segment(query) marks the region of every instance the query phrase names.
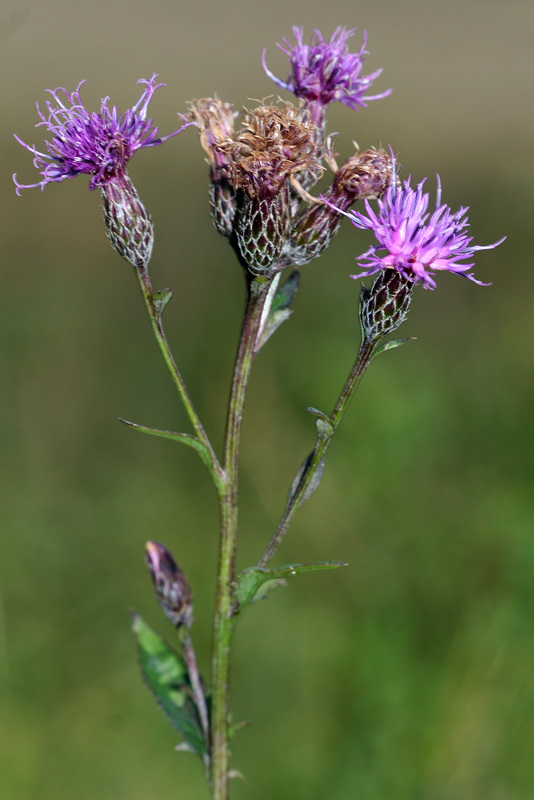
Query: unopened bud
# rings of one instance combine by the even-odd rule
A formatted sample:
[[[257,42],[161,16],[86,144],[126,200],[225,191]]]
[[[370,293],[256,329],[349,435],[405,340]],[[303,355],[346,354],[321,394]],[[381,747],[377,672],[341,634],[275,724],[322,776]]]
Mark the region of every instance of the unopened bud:
[[[171,554],[161,543],[149,541],[146,546],[146,562],[152,578],[157,599],[166,616],[177,629],[184,624],[188,629],[191,625],[193,609],[191,592],[184,574],[173,558]]]
[[[132,181],[125,171],[116,174],[112,180],[102,186],[104,220],[108,236],[112,246],[118,253],[135,267],[141,270],[146,269],[150,260],[154,240],[153,225]]]
[[[363,335],[370,342],[375,343],[388,334],[396,330],[406,319],[411,301],[414,283],[404,277],[397,270],[382,270],[369,289],[362,285],[360,300],[360,321]]]

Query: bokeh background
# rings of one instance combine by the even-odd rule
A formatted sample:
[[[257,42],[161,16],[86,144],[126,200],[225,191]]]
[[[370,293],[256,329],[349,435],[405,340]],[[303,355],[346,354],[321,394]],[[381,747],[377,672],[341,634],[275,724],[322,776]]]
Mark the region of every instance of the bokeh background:
[[[482,245],[508,235],[500,249],[479,254],[476,273],[491,289],[444,274],[435,293],[418,290],[402,334],[418,340],[377,360],[367,376],[332,448],[320,490],[302,509],[276,563],[334,559],[350,562],[344,571],[303,576],[248,611],[237,632],[233,677],[233,714],[253,723],[236,737],[233,763],[247,778],[235,784],[234,798],[330,800],[526,800],[534,796],[533,289],[532,250],[533,4],[525,0],[380,0],[179,2],[126,0],[5,0],[0,15],[2,289],[0,293],[1,442],[0,637],[0,796],[9,800],[145,800],[156,797],[201,800],[208,796],[195,758],[174,751],[177,736],[154,705],[137,672],[127,609],[134,607],[163,634],[173,636],[153,599],[142,556],[146,539],[159,538],[171,548],[189,575],[196,596],[195,636],[201,668],[208,673],[218,513],[211,485],[194,453],[121,427],[118,416],[157,427],[189,430],[149,331],[135,280],[105,239],[98,198],[82,178],[15,196],[11,173],[28,184],[36,180],[30,157],[11,136],[41,144],[34,104],[48,87],[74,88],[83,77],[86,106],[96,108],[105,94],[124,110],[140,96],[136,81],[157,71],[168,86],[158,92],[150,108],[163,133],[172,131],[187,99],[214,94],[238,105],[274,92],[259,63],[264,46],[273,72],[285,76],[285,59],[274,45],[297,23],[329,34],[340,24],[369,32],[367,72],[384,67],[375,90],[393,87],[393,95],[358,113],[334,106],[328,119],[343,159],[355,138],[362,147],[391,143],[415,180],[441,173],[445,199],[453,208],[469,204],[473,235]],[[305,267],[294,314],[260,356],[251,385],[243,441],[241,568],[257,560],[281,513],[288,484],[314,441],[313,420],[303,412],[309,404],[330,411],[357,349],[357,285],[347,278],[368,241],[347,225],[321,260]],[[206,167],[193,129],[159,148],[137,154],[129,169],[156,224],[153,282],[175,290],[165,321],[180,365],[209,432],[218,446],[243,300],[242,276],[229,248],[213,229],[208,215]]]

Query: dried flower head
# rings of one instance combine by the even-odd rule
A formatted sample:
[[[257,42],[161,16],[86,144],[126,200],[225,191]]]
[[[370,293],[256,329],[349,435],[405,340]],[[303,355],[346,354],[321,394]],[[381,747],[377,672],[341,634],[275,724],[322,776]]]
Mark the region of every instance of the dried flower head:
[[[277,78],[266,66],[264,50],[262,60],[265,72],[279,87],[290,91],[306,101],[313,110],[312,117],[317,125],[323,121],[319,110],[332,102],[339,101],[355,110],[366,106],[369,101],[385,97],[391,93],[391,89],[373,96],[364,96],[373,81],[382,73],[381,69],[367,76],[360,75],[366,53],[367,34],[364,30],[362,46],[357,53],[349,53],[347,41],[355,32],[342,27],[337,27],[328,43],[318,30],[314,30],[311,45],[303,44],[303,28],[295,26],[292,31],[297,44],[293,45],[283,38],[284,45],[277,45],[288,57],[292,72],[286,81]]]
[[[365,270],[352,278],[372,275],[383,269],[395,270],[414,283],[421,282],[426,289],[435,289],[435,284],[432,272],[444,270],[462,275],[480,285],[486,285],[467,272],[473,266],[473,262],[463,263],[466,259],[471,259],[476,251],[494,248],[507,237],[487,246],[471,245],[472,237],[468,236],[467,206],[453,213],[448,205],[441,203],[441,183],[438,175],[435,208],[433,212],[428,211],[429,194],[422,191],[426,180],[421,181],[415,190],[410,187],[410,177],[399,187],[396,180],[392,181],[383,198],[378,200],[378,211],[373,210],[369,200],[365,200],[366,213],[341,210],[358,229],[371,229],[379,243],[356,259]]]
[[[224,151],[224,145],[234,139],[234,119],[237,115],[231,104],[223,102],[217,98],[204,98],[190,103],[190,110],[188,119],[197,123],[199,127],[201,145],[207,157],[207,161],[210,166],[210,203],[212,210],[212,218],[215,226],[219,233],[229,240],[232,234],[236,207],[235,198],[235,191],[228,179],[225,169],[232,157]]]
[[[342,205],[345,211],[355,200],[368,199],[375,199],[382,196],[390,185],[393,178],[394,168],[394,159],[390,153],[382,149],[371,148],[362,153],[356,144],[356,153],[350,157],[338,168],[335,160],[331,158],[329,163],[334,167],[335,177],[331,188],[325,195],[329,201],[337,205]]]
[[[318,163],[316,149],[316,129],[311,120],[308,112],[301,104],[297,107],[288,102],[277,105],[260,105],[252,111],[247,110],[243,116],[242,127],[235,135],[234,140],[229,140],[220,148],[230,157],[226,171],[230,181],[235,189],[240,189],[250,197],[263,197],[276,195],[291,175],[303,170],[319,172],[323,170]]]
[[[188,629],[192,622],[193,609],[191,592],[184,574],[168,550],[160,542],[148,541],[146,547],[146,562],[152,578],[157,599],[165,614],[176,628],[184,624]]]
[[[334,179],[331,185],[325,192],[322,201],[316,201],[309,207],[303,208],[297,216],[290,240],[284,250],[285,260],[281,262],[281,266],[305,264],[319,256],[328,246],[340,227],[343,212],[348,210],[353,203],[366,197],[382,196],[393,178],[393,158],[387,151],[372,149],[362,152],[357,152],[338,167],[333,154],[329,153],[327,160],[334,173]]]
[[[73,93],[61,88],[48,90],[54,101],[46,101],[44,112],[37,103],[37,109],[41,120],[36,127],[43,126],[52,134],[51,140],[46,142],[46,152],[39,152],[34,145],[28,145],[15,135],[16,140],[34,155],[34,165],[40,172],[42,180],[35,184],[23,185],[13,176],[18,195],[22,188],[44,187],[51,182],[58,182],[84,174],[91,175],[90,190],[104,186],[125,171],[126,164],[137,150],[158,145],[181,131],[191,123],[187,122],[179,129],[164,137],[158,137],[158,130],[147,116],[148,105],[156,90],[166,84],[156,84],[156,74],[149,80],[138,80],[145,87],[137,103],[120,116],[116,106],[108,107],[109,98],[102,99],[100,113],[87,111],[80,97],[81,82]]]
[[[207,156],[208,163],[218,166],[225,166],[228,160],[219,146],[234,138],[234,120],[237,115],[233,110],[232,104],[222,102],[218,97],[196,100],[189,103],[190,111],[187,117],[191,122],[197,123],[200,130],[200,139],[202,147]]]

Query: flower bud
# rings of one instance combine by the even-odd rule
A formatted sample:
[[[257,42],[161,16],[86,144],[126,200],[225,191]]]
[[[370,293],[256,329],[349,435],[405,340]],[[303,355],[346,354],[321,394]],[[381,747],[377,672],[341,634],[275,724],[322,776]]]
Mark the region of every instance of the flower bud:
[[[177,629],[184,624],[188,629],[191,625],[193,609],[191,592],[184,574],[173,558],[171,554],[161,543],[149,541],[146,546],[146,554],[145,559],[153,581],[156,597],[166,616]]]
[[[145,270],[149,263],[152,251],[154,238],[153,227],[150,217],[141,201],[133,183],[125,171],[121,171],[110,181],[102,186],[104,220],[108,236],[112,246],[118,253],[135,267],[141,270]]]
[[[385,336],[396,330],[406,319],[411,301],[414,283],[404,277],[395,270],[383,270],[374,281],[370,289],[362,286],[360,298],[360,321],[364,337],[371,343],[375,343]]]

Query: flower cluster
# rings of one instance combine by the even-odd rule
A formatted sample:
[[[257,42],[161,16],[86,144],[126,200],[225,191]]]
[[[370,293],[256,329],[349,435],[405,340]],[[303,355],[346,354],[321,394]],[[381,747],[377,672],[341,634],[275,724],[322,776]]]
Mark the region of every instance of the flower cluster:
[[[81,83],[73,93],[61,88],[52,91],[43,111],[38,104],[39,122],[51,135],[44,152],[16,137],[20,144],[32,153],[42,180],[34,184],[21,184],[14,175],[16,188],[41,187],[83,174],[91,176],[89,189],[102,189],[106,227],[113,247],[138,269],[146,269],[152,249],[153,233],[151,221],[125,169],[136,150],[159,145],[192,124],[197,126],[210,169],[210,200],[215,227],[230,242],[244,268],[254,274],[271,274],[286,267],[303,265],[324,252],[339,227],[342,215],[348,216],[356,228],[373,230],[378,243],[357,259],[364,271],[353,278],[393,269],[406,280],[431,289],[435,287],[434,273],[443,269],[460,274],[479,284],[470,271],[474,252],[499,245],[475,246],[468,234],[467,207],[454,213],[442,202],[439,180],[435,209],[429,212],[429,195],[423,191],[424,180],[413,190],[408,179],[401,185],[394,173],[393,153],[372,149],[354,155],[338,167],[325,131],[326,107],[338,101],[357,111],[370,101],[388,96],[390,89],[371,96],[367,92],[382,70],[362,76],[367,39],[365,31],[360,49],[352,54],[347,43],[355,31],[338,26],[328,41],[315,29],[310,44],[304,42],[303,28],[293,27],[294,45],[285,40],[277,46],[287,55],[291,72],[286,80],[279,79],[267,69],[264,50],[262,61],[265,71],[280,88],[294,92],[299,103],[259,104],[255,109],[245,109],[239,129],[235,130],[236,113],[231,105],[213,97],[193,102],[181,128],[162,138],[147,113],[152,96],[163,84],[156,83],[157,75],[138,82],[145,86],[137,103],[122,114],[104,98],[98,113],[86,111],[80,96]],[[331,184],[318,199],[308,193],[328,166],[334,172]],[[350,210],[353,204],[363,199],[366,211]],[[378,200],[377,212],[370,204],[371,197]]]

